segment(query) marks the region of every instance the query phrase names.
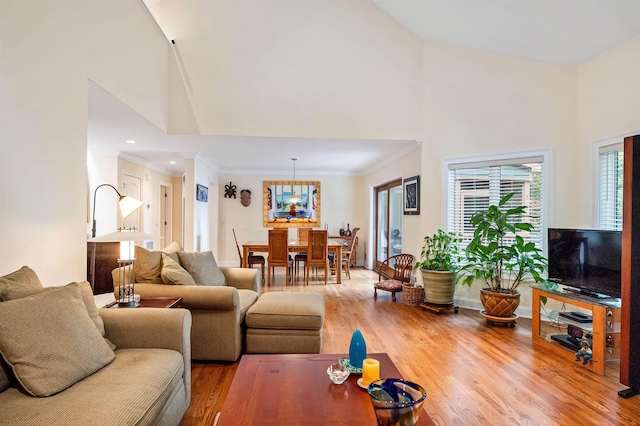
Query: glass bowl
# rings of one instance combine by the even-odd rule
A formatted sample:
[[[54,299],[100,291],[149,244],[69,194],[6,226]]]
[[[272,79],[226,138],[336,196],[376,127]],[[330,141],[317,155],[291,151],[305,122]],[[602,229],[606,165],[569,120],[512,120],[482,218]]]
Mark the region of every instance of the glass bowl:
[[[378,426],[405,425],[415,425],[418,420],[424,402],[426,398],[426,392],[424,388],[417,384],[400,379],[383,379],[370,383],[368,391],[376,416]]]
[[[334,363],[329,366],[327,370],[327,373],[334,384],[341,384],[345,382],[349,376],[349,370],[341,363]]]

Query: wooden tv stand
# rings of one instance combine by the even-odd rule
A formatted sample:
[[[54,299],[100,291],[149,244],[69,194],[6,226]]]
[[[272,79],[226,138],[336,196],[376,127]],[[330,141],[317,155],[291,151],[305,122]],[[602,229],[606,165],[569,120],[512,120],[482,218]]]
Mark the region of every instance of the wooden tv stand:
[[[592,335],[592,344],[593,358],[583,367],[601,375],[605,375],[605,362],[619,359],[620,324],[621,312],[620,304],[605,303],[601,300],[577,294],[567,294],[557,291],[549,291],[532,286],[532,343],[544,347],[565,358],[575,361],[575,351],[561,345],[550,339],[551,334],[559,334],[566,333],[566,325],[570,324],[581,328],[584,332]],[[555,300],[566,304],[566,311],[573,311],[572,307],[578,307],[591,311],[592,323],[579,323],[560,316],[560,325],[552,325],[550,321],[541,321],[541,297],[545,297],[551,300]]]

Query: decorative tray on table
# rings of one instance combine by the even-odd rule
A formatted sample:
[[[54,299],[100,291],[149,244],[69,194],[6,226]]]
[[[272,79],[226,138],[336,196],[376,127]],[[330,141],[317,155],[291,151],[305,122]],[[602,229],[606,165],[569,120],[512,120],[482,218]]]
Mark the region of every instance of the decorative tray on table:
[[[362,370],[361,368],[357,368],[351,365],[348,358],[339,358],[339,362],[344,366],[347,368],[350,373],[350,374],[355,375],[362,374]]]

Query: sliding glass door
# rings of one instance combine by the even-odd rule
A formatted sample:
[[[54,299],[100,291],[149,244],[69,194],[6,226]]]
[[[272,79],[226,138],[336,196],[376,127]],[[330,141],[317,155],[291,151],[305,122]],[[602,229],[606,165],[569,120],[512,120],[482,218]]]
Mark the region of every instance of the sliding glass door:
[[[402,180],[398,179],[375,188],[376,208],[376,270],[381,262],[391,256],[402,252],[402,205],[403,201],[402,184]]]

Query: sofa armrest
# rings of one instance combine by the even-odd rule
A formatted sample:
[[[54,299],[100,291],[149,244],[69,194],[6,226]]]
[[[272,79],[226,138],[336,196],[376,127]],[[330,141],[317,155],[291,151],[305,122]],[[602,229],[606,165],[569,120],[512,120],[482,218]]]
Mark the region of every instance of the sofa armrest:
[[[227,286],[231,286],[240,289],[245,289],[252,290],[260,294],[260,277],[257,269],[230,267],[222,267],[220,268],[225,276]]]
[[[103,308],[98,310],[104,322],[106,337],[119,348],[157,348],[172,349],[181,353],[190,352],[191,314],[187,309],[133,308],[128,309],[122,308]]]
[[[183,379],[185,384],[186,402],[189,403],[191,394],[191,331],[192,319],[191,314],[187,309],[133,308],[112,309],[104,308],[99,309],[99,313],[104,322],[107,338],[120,349],[131,348],[154,348],[174,350],[182,354],[184,367]]]
[[[142,297],[182,297],[182,307],[189,309],[220,310],[227,311],[235,310],[239,305],[239,298],[238,291],[235,287],[223,286],[194,286],[172,285],[145,283],[136,283],[134,291]],[[117,299],[117,287],[114,292]]]

